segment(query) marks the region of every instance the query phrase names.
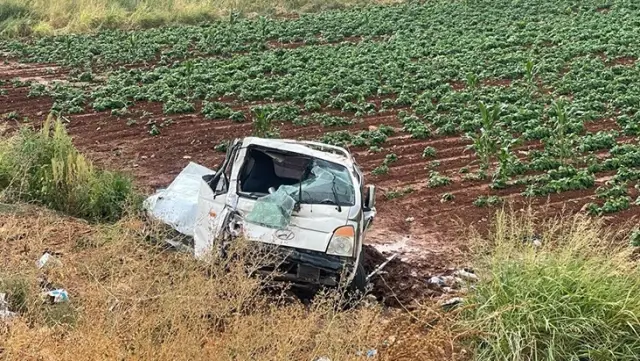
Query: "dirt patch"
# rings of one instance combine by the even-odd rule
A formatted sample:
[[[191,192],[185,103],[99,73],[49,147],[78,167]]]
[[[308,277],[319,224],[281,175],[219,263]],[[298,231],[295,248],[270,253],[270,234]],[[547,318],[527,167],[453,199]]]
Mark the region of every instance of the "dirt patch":
[[[629,56],[623,56],[625,57],[621,57],[614,59],[610,60],[608,63],[609,66],[632,66],[636,64],[637,58]]]
[[[442,288],[435,284],[427,283],[431,275],[428,269],[419,264],[412,264],[402,261],[400,257],[396,257],[385,266],[380,273],[373,276],[371,280],[372,286],[372,293],[378,300],[391,307],[402,307],[411,308],[416,305],[414,301],[428,298],[443,296]],[[363,246],[364,254],[364,264],[366,272],[369,274],[389,258],[391,254],[383,254],[374,247],[369,245]]]

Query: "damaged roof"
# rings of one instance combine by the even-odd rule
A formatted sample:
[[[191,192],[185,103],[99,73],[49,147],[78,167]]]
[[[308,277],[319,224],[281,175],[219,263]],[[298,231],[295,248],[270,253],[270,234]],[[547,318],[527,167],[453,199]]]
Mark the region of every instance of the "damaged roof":
[[[269,139],[253,137],[247,137],[243,139],[243,147],[247,147],[253,145],[282,150],[310,156],[316,158],[325,160],[336,163],[342,164],[350,167],[354,165],[355,161],[347,150],[343,148],[318,142],[302,141],[283,139]]]

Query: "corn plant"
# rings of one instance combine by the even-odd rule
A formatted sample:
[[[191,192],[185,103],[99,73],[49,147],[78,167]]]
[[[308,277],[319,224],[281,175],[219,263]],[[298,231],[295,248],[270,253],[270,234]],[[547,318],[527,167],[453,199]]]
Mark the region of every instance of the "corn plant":
[[[481,116],[481,126],[478,132],[471,134],[467,134],[466,138],[472,141],[472,144],[467,147],[467,149],[473,149],[479,158],[481,169],[486,170],[489,168],[492,158],[495,156],[499,149],[499,138],[497,124],[500,108],[495,104],[490,111],[485,104],[481,102],[479,105]]]
[[[268,138],[274,137],[278,135],[278,130],[273,127],[271,114],[269,114],[265,109],[261,108],[257,108],[252,110],[254,114],[253,125],[253,135],[257,137]]]
[[[533,61],[532,60],[528,60],[524,65],[525,74],[525,78],[529,83],[533,83],[533,81],[535,74],[535,66]]]

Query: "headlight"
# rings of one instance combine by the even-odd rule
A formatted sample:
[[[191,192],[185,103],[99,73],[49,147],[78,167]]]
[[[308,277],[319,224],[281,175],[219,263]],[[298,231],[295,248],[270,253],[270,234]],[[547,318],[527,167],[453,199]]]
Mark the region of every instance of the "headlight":
[[[355,234],[353,226],[344,226],[335,230],[328,247],[326,253],[331,255],[346,256],[350,257],[353,255],[353,251],[355,242]]]

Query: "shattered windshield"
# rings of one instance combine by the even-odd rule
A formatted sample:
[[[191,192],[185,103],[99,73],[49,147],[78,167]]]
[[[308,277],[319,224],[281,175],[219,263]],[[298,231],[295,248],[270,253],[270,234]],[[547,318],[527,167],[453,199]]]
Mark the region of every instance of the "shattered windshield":
[[[296,200],[300,199],[300,202],[304,204],[333,204],[343,206],[350,206],[355,204],[355,193],[349,172],[344,166],[318,159],[313,159],[303,181],[298,184],[286,186],[282,186],[283,190]],[[302,195],[299,199],[299,193],[302,189]]]
[[[282,178],[279,185],[269,182],[270,174],[262,173],[259,183],[246,182],[250,187],[243,186],[242,191],[246,192],[250,190],[250,195],[254,196],[268,186],[272,193],[258,198],[253,209],[246,217],[246,221],[271,228],[282,229],[288,225],[296,202],[307,204],[318,204],[337,205],[340,212],[340,206],[351,206],[355,204],[355,194],[350,175],[346,167],[319,159],[306,158],[302,167],[298,168],[299,177],[297,182],[283,182],[288,178]],[[274,174],[276,173],[283,174],[282,169]],[[298,181],[302,178],[302,182]]]
[[[249,149],[246,160],[240,175],[240,192],[251,197],[258,198],[277,191],[285,193],[296,201],[305,204],[327,204],[343,206],[351,206],[355,204],[355,193],[351,175],[346,167],[342,165],[300,154],[281,152],[268,149],[253,148]]]

